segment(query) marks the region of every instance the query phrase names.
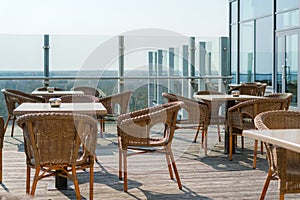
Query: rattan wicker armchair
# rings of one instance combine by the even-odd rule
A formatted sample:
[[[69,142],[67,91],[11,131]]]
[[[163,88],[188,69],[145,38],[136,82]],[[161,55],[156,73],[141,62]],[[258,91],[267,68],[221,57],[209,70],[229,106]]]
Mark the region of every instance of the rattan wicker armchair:
[[[221,102],[221,101],[216,102],[206,101],[204,100],[202,101],[208,105],[209,115],[209,125],[217,125],[218,133],[218,137],[219,141],[221,141],[220,126],[225,124],[225,113],[222,113],[222,106],[224,106],[225,102],[226,101]],[[204,90],[205,91],[199,91],[194,94],[198,95],[224,95],[224,93],[220,92]]]
[[[285,109],[288,110],[291,102],[292,100],[292,98],[293,94],[291,93],[272,93],[274,94],[269,94],[264,97],[278,99],[285,99],[286,101]]]
[[[85,86],[78,86],[71,88],[71,90],[78,91],[83,91],[85,95],[90,95],[94,96],[98,98],[104,98],[106,95],[101,89],[93,87]]]
[[[97,134],[97,120],[96,120],[89,116],[85,115],[65,113],[39,113],[37,114],[27,114],[20,116],[17,120],[18,125],[23,129],[24,143],[24,148],[26,156],[27,171],[26,180],[26,193],[34,195],[38,181],[47,177],[56,175],[70,178],[74,183],[77,199],[81,199],[76,170],[80,170],[89,168],[90,178],[90,199],[93,199],[94,165],[94,153],[96,148]],[[31,168],[35,169],[35,174],[30,192],[30,176]],[[82,153],[79,154],[79,150],[82,145]]]
[[[91,95],[87,95],[83,94],[85,95],[65,95],[60,97],[61,101],[64,103],[88,103],[99,102],[99,99],[96,97]]]
[[[176,178],[179,189],[182,189],[182,187],[179,175],[173,155],[171,146],[175,130],[176,120],[178,112],[183,104],[182,102],[172,102],[141,110],[122,115],[119,116],[117,130],[118,130],[119,146],[119,179],[122,179],[122,159],[124,164],[124,190],[126,193],[128,189],[127,180],[127,157],[133,155],[145,153],[158,152],[166,154],[166,158],[171,179],[174,179],[173,172],[175,173]],[[150,133],[155,130],[157,136],[153,137]],[[132,150],[131,154],[128,150]]]
[[[99,117],[101,131],[101,135],[105,130],[105,122],[108,121],[113,121],[113,122],[117,121],[117,118],[119,115],[127,113],[132,91],[127,91],[116,94],[115,94],[99,99],[99,102],[103,104],[107,111],[107,115]]]
[[[268,174],[261,194],[260,199],[264,199],[270,182],[272,180],[278,180],[279,187],[279,199],[283,200],[286,193],[300,193],[300,175],[299,171],[300,167],[300,154],[268,143],[264,143],[266,148],[269,167]],[[272,129],[300,129],[300,112],[294,111],[269,111],[260,114],[256,116],[254,120],[256,128],[261,130]]]
[[[228,109],[227,116],[227,120],[226,124],[229,126],[229,157],[232,161],[233,138],[233,137],[239,135],[242,137],[242,148],[244,148],[243,136],[241,134],[242,130],[251,129],[255,129],[254,121],[253,121],[256,115],[263,112],[273,110],[285,110],[286,101],[287,100],[283,99],[261,98],[263,99],[255,99],[242,102]],[[257,168],[256,167],[257,141],[255,141],[254,154],[253,168]]]
[[[19,105],[22,103],[27,102],[43,102],[45,101],[44,98],[35,96],[18,90],[6,89],[2,89],[1,92],[3,93],[6,104],[8,114],[4,129],[6,133],[6,130],[7,128],[10,120],[12,120],[12,123],[11,136],[13,136],[15,120],[16,120],[16,116],[13,114],[13,110]]]
[[[184,114],[182,115],[187,114],[187,117],[182,116],[181,120],[177,118],[176,129],[196,129],[196,133],[194,138],[194,142],[196,142],[198,135],[199,131],[202,130],[202,145],[206,155],[207,153],[207,131],[209,123],[209,109],[207,105],[203,102],[199,102],[179,95],[177,95],[170,93],[162,93],[162,96],[168,100],[168,102],[182,101],[185,104],[182,106],[182,110],[187,113],[181,113]]]

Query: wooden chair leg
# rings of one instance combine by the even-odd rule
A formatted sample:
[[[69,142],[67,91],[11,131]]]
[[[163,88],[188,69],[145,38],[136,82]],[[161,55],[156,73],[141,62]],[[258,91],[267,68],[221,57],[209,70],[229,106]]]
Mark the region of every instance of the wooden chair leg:
[[[89,194],[90,200],[93,200],[93,196],[94,184],[94,166],[91,166],[90,169],[90,196]]]
[[[72,175],[74,179],[73,182],[74,180],[74,184],[76,195],[76,199],[79,200],[81,199],[80,190],[78,181],[76,173],[76,169],[75,166],[72,166]]]
[[[40,167],[36,167],[35,172],[35,173],[32,185],[31,192],[30,194],[33,196],[34,196],[37,184],[40,171]]]
[[[14,129],[15,122],[16,120],[16,116],[14,116],[12,122],[12,128],[11,133],[11,137],[13,137]]]
[[[263,145],[264,147],[262,140],[261,143],[261,147],[260,145],[261,149],[261,155],[263,155]]]
[[[10,121],[12,116],[8,115],[7,119],[5,123],[4,130],[4,132],[6,132],[9,122]]]
[[[2,149],[0,149],[0,181],[2,184],[2,169],[3,171],[2,166]]]
[[[30,176],[31,168],[27,166],[26,182],[26,193],[29,194],[30,192]]]
[[[233,136],[231,131],[230,130],[229,137],[229,157],[230,161],[232,161],[232,157],[233,143]]]
[[[169,172],[170,176],[171,179],[174,180],[174,178],[171,164],[169,156],[169,152],[166,150],[165,149],[166,153],[166,158]]]
[[[195,133],[194,142],[195,144],[200,130],[201,129],[201,125],[198,125],[196,135]],[[202,132],[202,142],[203,140],[203,130]]]
[[[221,142],[221,138],[220,129],[220,125],[217,125],[218,133],[218,138],[219,142]]]
[[[268,187],[272,176],[272,173],[269,169],[268,173],[267,178],[266,178],[264,186],[262,192],[260,196],[260,200],[264,200]]]
[[[258,142],[259,141],[255,140],[254,147],[253,163],[253,169],[256,169],[257,156],[257,152]]]
[[[243,150],[244,148],[244,136],[241,136],[241,144]]]
[[[127,152],[126,150],[122,150],[123,154],[124,169],[124,192],[127,192],[128,190],[127,174]]]
[[[204,130],[204,148],[203,146],[204,150],[204,153],[207,157],[207,139],[208,141],[207,136],[207,130]]]
[[[175,160],[173,156],[172,151],[170,147],[167,147],[170,149],[168,150],[170,154],[171,163],[172,161],[173,170],[175,174],[178,186],[178,187],[181,191],[182,187],[182,186],[178,171],[176,165]]]
[[[119,152],[119,180],[122,180],[122,151],[120,147],[118,148]]]

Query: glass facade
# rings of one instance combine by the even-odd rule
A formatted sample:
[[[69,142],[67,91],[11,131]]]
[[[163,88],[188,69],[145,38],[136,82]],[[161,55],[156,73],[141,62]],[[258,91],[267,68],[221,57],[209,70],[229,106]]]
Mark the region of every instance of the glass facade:
[[[292,92],[293,96],[292,105],[299,107],[297,102],[298,96],[298,79],[296,78],[299,73],[299,69],[300,49],[299,45],[300,27],[299,14],[300,0],[229,0],[230,20],[230,60],[231,74],[234,78],[232,83],[250,82],[254,81],[267,83],[269,92]]]

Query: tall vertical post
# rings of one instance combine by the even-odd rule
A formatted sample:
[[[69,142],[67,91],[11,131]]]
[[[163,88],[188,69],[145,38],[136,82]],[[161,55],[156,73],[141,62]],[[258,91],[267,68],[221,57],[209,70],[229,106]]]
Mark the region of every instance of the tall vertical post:
[[[153,102],[154,100],[155,102],[154,91],[154,85],[152,79],[149,79],[148,82],[148,107],[152,106]],[[154,66],[153,62],[154,60],[154,52],[148,52],[148,59],[149,71],[149,75],[151,78],[154,74],[154,68],[153,70]]]
[[[199,62],[200,74],[203,76],[207,75],[206,74],[206,42],[199,42]],[[204,90],[206,89],[205,84],[205,80],[200,80],[200,90]]]
[[[123,92],[124,90],[124,78],[123,80],[124,72],[124,48],[125,50],[124,41],[124,36],[119,36],[119,78],[120,76],[119,83],[119,92]]]
[[[220,48],[221,56],[221,64],[220,62],[221,70],[221,76],[229,76],[230,74],[230,69],[229,64],[230,60],[229,53],[229,39],[226,37],[222,37],[220,38],[221,50]],[[222,80],[224,86],[221,91],[227,93],[228,91],[230,80],[226,79]]]
[[[193,78],[195,75],[195,49],[196,51],[195,44],[195,37],[191,37],[190,40],[190,70],[191,74],[190,74],[192,78],[191,77],[191,81],[192,91],[191,92],[192,94],[198,90],[197,83],[197,81]]]
[[[158,61],[157,68],[158,68],[157,71],[157,76],[159,77],[163,75],[163,50],[161,49],[159,49],[157,53],[157,63]],[[156,102],[160,104],[162,101],[161,92],[162,94],[162,87],[159,85],[164,81],[162,80],[158,80],[157,83],[157,99],[158,101]]]
[[[49,78],[48,80],[49,74],[49,51],[50,47],[49,42],[49,35],[44,35],[44,47],[43,45],[44,53],[44,78],[45,76],[44,82],[44,86],[47,87],[49,86]]]

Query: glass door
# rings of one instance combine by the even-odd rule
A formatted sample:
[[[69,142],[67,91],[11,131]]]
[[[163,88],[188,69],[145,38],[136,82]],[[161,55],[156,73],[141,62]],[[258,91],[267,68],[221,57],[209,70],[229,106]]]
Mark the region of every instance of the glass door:
[[[298,86],[298,82],[297,78],[298,76],[299,52],[299,36],[298,32],[293,32],[289,33],[281,33],[276,36],[276,66],[277,64],[276,71],[276,91],[280,93],[288,92],[293,93],[292,106],[297,106],[297,97],[298,93],[297,90]]]

